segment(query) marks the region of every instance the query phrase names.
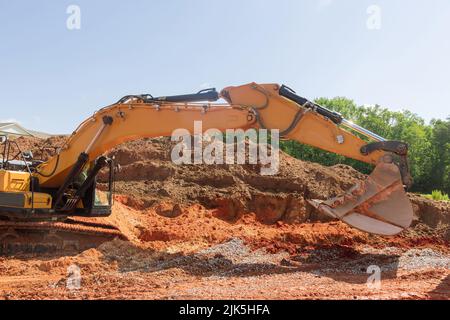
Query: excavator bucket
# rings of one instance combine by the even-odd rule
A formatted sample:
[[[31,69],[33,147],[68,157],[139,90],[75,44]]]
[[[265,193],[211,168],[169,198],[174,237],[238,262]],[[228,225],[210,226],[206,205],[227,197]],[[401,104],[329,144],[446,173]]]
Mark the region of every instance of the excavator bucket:
[[[313,200],[308,201],[311,205],[321,212],[338,219],[358,229],[369,233],[387,236],[395,235],[399,233],[410,226],[413,216],[413,211],[412,206],[404,190],[400,172],[398,167],[393,163],[380,162],[371,174],[366,180],[355,185],[345,194],[325,201]]]

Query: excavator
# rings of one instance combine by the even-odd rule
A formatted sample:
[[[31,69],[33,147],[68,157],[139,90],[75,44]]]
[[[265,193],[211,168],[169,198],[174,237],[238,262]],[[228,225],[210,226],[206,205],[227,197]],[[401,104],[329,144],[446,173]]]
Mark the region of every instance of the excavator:
[[[114,187],[115,162],[106,155],[114,147],[125,142],[142,138],[168,136],[179,127],[194,132],[194,121],[202,121],[203,130],[218,129],[223,132],[229,129],[278,129],[281,138],[293,140],[375,166],[374,170],[365,181],[358,183],[344,194],[325,201],[307,199],[311,206],[321,212],[365,232],[386,236],[397,234],[410,226],[413,214],[412,206],[405,192],[412,182],[407,159],[408,145],[400,141],[390,141],[346,119],[340,114],[302,97],[285,85],[248,83],[244,85],[227,87],[218,93],[214,87],[192,94],[156,97],[146,94],[125,96],[116,103],[99,110],[79,125],[55,155],[44,161],[35,160],[31,152],[23,151],[13,154],[14,140],[3,139],[3,155],[0,165],[0,253],[5,254],[17,251],[38,252],[53,248],[73,247],[80,249],[91,247],[107,239],[124,237],[116,228],[96,218],[111,215]],[[99,183],[98,178],[100,173],[108,179]]]

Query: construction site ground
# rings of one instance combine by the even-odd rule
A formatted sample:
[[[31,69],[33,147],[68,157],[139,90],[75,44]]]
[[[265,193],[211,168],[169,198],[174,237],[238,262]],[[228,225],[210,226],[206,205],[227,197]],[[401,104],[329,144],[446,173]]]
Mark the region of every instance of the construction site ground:
[[[117,177],[113,215],[98,220],[115,225],[129,240],[114,240],[83,252],[71,251],[0,256],[0,299],[450,299],[450,203],[433,201],[410,193],[415,215],[412,227],[394,238],[370,235],[323,216],[308,205],[305,199],[325,199],[342,193],[365,176],[346,165],[327,167],[295,159],[282,153],[279,173],[274,176],[260,176],[260,165],[175,165],[170,161],[171,143],[166,139],[145,139],[121,145],[110,153],[123,166]],[[64,138],[53,137],[48,140],[19,138],[22,149],[32,149],[36,156],[49,157],[53,149],[40,149],[43,143],[53,147],[63,144]],[[80,271],[81,279],[80,287],[67,286],[74,268]],[[375,280],[378,270],[381,280],[379,286]]]

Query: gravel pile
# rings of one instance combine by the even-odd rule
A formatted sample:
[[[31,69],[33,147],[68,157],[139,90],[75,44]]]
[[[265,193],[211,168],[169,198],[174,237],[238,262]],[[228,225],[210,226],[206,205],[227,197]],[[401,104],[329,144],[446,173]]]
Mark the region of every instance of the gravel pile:
[[[450,269],[450,256],[441,253],[428,248],[426,249],[411,249],[406,252],[400,257],[399,262],[399,268],[410,270],[410,269],[431,268],[445,268]]]
[[[249,264],[255,263],[261,263],[266,264],[268,263],[277,264],[283,259],[288,257],[288,253],[268,254],[265,249],[260,249],[252,251],[240,238],[234,238],[229,241],[221,244],[212,246],[204,250],[198,252],[198,254],[208,257],[217,256],[221,256],[228,259],[234,263]]]
[[[363,248],[360,252],[350,248],[342,247],[332,247],[334,248],[319,249],[294,260],[303,263],[315,263],[320,264],[316,272],[318,274],[340,273],[355,274],[365,274],[370,266],[377,266],[384,272],[395,272],[400,269],[405,270],[428,268],[445,268],[450,269],[450,256],[430,249],[413,249],[403,252],[398,248],[389,247],[381,249],[369,248],[371,247]]]
[[[159,269],[180,268],[190,273],[216,277],[221,277],[233,275],[259,275],[269,271],[282,273],[286,268],[280,265],[280,261],[288,257],[288,253],[269,254],[263,249],[253,251],[240,239],[234,238],[229,241],[218,245],[215,245],[191,255],[182,256],[168,261],[159,262],[155,267]]]

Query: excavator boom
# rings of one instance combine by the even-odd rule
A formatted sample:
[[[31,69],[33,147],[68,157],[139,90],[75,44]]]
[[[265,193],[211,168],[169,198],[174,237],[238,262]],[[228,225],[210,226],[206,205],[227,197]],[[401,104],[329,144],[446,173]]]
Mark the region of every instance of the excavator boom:
[[[109,168],[109,185],[113,182],[114,161],[104,156],[110,149],[124,142],[146,137],[170,136],[175,129],[183,128],[194,134],[194,123],[201,120],[203,130],[214,129],[218,130],[259,128],[279,130],[280,136],[376,166],[374,171],[365,182],[361,182],[347,193],[328,201],[309,200],[310,204],[318,210],[367,232],[392,236],[408,227],[412,219],[412,208],[403,188],[411,184],[407,161],[407,144],[396,141],[389,141],[343,118],[340,114],[305,99],[286,86],[250,83],[245,85],[225,88],[219,93],[212,88],[188,95],[159,97],[155,98],[150,95],[132,95],[124,97],[114,104],[99,110],[77,128],[56,155],[45,162],[26,166],[22,173],[0,169],[0,210],[7,212],[7,217],[15,219],[38,219],[43,217],[94,216],[108,215],[110,211],[110,202],[102,206],[97,206],[99,194],[95,193],[96,177],[101,170]],[[227,103],[216,103],[221,97]]]

